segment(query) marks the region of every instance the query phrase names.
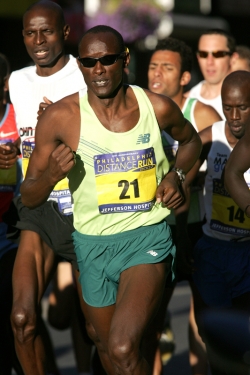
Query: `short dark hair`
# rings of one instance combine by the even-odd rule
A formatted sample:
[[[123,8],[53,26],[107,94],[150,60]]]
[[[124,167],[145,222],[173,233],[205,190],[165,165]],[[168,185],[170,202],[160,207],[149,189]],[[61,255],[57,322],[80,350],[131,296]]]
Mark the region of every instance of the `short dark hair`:
[[[181,58],[181,74],[182,74],[186,71],[191,72],[193,64],[193,54],[191,49],[184,41],[171,37],[169,37],[159,41],[155,49],[155,51],[160,50],[167,50],[179,53]]]
[[[199,39],[204,35],[220,35],[225,36],[225,37],[227,40],[227,46],[231,54],[232,54],[235,52],[236,46],[235,39],[230,32],[222,29],[218,29],[214,28],[216,29],[209,29],[205,31],[201,34]]]
[[[239,45],[237,46],[236,47],[236,51],[238,54],[240,59],[244,59],[248,61],[249,67],[250,69],[250,48],[244,45]]]
[[[83,35],[80,41],[78,48],[80,48],[81,43],[83,38],[87,35],[90,34],[107,33],[111,33],[116,37],[117,41],[120,51],[121,52],[125,51],[126,49],[122,35],[116,30],[113,28],[109,26],[105,25],[97,25],[87,30]]]

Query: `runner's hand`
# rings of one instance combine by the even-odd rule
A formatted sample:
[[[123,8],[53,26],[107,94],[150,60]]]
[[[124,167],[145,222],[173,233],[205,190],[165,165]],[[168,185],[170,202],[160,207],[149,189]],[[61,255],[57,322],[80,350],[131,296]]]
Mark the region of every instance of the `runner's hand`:
[[[49,166],[48,168],[49,178],[53,180],[54,184],[66,177],[68,173],[72,168],[75,164],[75,156],[72,150],[69,146],[67,146],[64,144],[60,144],[51,154],[49,158]]]
[[[53,102],[48,99],[49,98],[43,97],[44,102],[41,102],[39,105],[39,109],[37,113],[38,114],[37,119],[42,115],[44,111],[49,105],[53,103]]]
[[[158,187],[156,191],[156,202],[158,203],[162,203],[164,207],[167,207],[168,209],[177,208],[184,200],[183,195],[181,191],[180,182],[178,176],[175,172],[171,172],[167,174]]]
[[[15,144],[9,142],[5,144],[2,144],[0,147],[0,169],[9,169],[15,164],[18,159],[19,150],[18,149]]]

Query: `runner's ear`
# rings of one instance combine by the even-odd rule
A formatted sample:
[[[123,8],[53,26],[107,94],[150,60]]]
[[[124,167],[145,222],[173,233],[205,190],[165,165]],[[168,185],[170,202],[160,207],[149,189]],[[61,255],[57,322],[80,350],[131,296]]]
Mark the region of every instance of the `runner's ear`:
[[[186,71],[182,74],[180,81],[180,85],[182,86],[186,86],[189,83],[191,79],[191,75],[190,72]]]

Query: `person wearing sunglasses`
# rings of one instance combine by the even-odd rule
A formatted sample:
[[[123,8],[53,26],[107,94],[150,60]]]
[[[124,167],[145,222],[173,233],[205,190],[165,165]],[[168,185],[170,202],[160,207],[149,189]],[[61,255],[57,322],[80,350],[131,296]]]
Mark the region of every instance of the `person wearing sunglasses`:
[[[175,247],[165,218],[169,208],[176,207],[183,201],[181,186],[186,174],[198,158],[201,146],[200,139],[194,128],[171,99],[138,87],[124,84],[124,69],[129,65],[130,57],[120,33],[109,26],[99,25],[85,32],[79,44],[78,64],[88,88],[87,93],[81,91],[50,105],[38,120],[37,131],[37,140],[21,191],[23,203],[31,209],[44,203],[56,183],[67,175],[74,202],[74,244],[79,270],[75,272],[81,284],[82,306],[87,322],[88,334],[96,344],[104,369],[108,375],[147,375],[152,373],[153,362],[152,349],[157,345],[156,332],[152,328],[162,296],[166,278],[169,273],[174,277]],[[161,133],[163,129],[181,143],[174,167],[171,171],[162,146]],[[145,351],[145,340],[151,343],[150,354]]]
[[[227,31],[219,29],[210,29],[204,32],[203,32],[199,39],[198,48],[196,54],[201,72],[204,78],[205,79],[196,85],[188,92],[184,95],[197,99],[205,104],[210,105],[215,108],[215,109],[224,120],[225,117],[222,109],[221,98],[221,88],[223,80],[230,71],[230,67],[231,60],[235,53],[235,40]]]
[[[180,108],[185,116],[193,125],[198,132],[215,122],[222,120],[214,108],[192,98],[186,98],[183,93],[185,86],[190,82],[193,60],[192,51],[190,47],[184,42],[175,38],[169,37],[159,41],[151,57],[148,69],[148,86],[151,91],[160,94],[170,97]],[[192,187],[192,193],[191,204],[189,208],[189,199],[186,198],[186,208],[183,204],[166,217],[172,231],[174,240],[177,246],[179,256],[177,264],[177,281],[188,280],[191,284],[192,262],[192,250],[195,244],[202,234],[202,228],[204,213],[201,178],[198,183]],[[203,342],[198,334],[191,302],[189,325],[190,366],[193,375],[207,374],[207,360]],[[166,155],[170,163],[174,163],[175,156],[178,148],[178,143],[165,132],[163,132],[163,144]],[[165,304],[170,299],[173,292],[173,286],[166,289]],[[175,215],[177,215],[177,225],[176,224]]]

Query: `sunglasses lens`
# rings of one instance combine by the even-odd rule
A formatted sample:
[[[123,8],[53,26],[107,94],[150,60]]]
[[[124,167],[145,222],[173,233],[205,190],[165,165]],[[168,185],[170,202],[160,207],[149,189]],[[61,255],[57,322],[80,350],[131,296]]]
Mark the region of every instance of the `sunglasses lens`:
[[[228,54],[224,51],[216,51],[212,53],[215,58],[221,58],[227,55]]]
[[[113,55],[108,55],[104,56],[99,59],[102,65],[107,66],[114,64],[119,56],[119,55],[115,54]]]
[[[207,58],[208,54],[208,52],[206,51],[198,51],[197,54],[198,54],[200,58]]]
[[[221,58],[227,56],[225,55],[230,55],[230,52],[226,51],[214,51],[210,52],[206,51],[198,51],[197,53],[200,58],[207,58],[209,54],[213,54],[211,55],[215,58]]]
[[[96,59],[92,58],[79,58],[79,60],[84,67],[89,67],[87,68],[94,67],[97,61]]]
[[[78,58],[81,63],[84,67],[90,68],[95,66],[98,60],[104,66],[108,66],[114,64],[117,60],[123,56],[123,53],[120,54],[116,54],[106,55],[102,57],[97,59],[93,58]]]

